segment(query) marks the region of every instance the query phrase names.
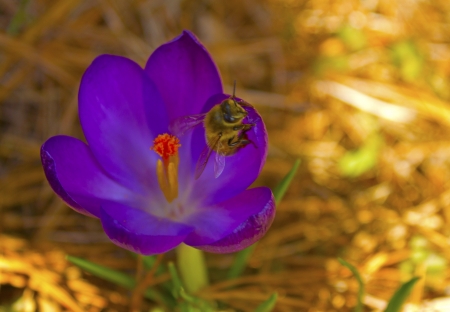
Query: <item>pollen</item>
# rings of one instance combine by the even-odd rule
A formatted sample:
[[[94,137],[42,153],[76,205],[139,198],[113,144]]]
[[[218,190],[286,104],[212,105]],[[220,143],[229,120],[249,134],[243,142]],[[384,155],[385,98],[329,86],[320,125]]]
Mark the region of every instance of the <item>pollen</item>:
[[[171,156],[175,156],[178,152],[178,148],[182,146],[181,145],[178,138],[176,136],[165,133],[157,136],[154,140],[151,149],[155,151],[162,159],[166,161]]]
[[[178,149],[181,145],[178,138],[176,136],[165,133],[157,136],[153,142],[153,145],[150,149],[156,152],[162,159],[158,159],[156,169],[159,186],[166,199],[169,203],[178,197],[178,168],[179,162]]]

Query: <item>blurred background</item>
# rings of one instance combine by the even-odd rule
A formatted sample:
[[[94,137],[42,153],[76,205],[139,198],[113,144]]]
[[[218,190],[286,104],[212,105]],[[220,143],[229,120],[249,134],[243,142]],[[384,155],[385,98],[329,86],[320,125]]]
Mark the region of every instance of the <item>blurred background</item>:
[[[254,104],[265,120],[271,138],[267,163],[256,185],[276,186],[298,157],[302,164],[280,206],[273,226],[257,246],[242,277],[226,282],[222,275],[231,265],[235,255],[205,255],[213,283],[198,296],[221,303],[224,311],[250,311],[275,291],[279,296],[275,311],[351,311],[356,304],[357,283],[350,271],[338,263],[337,258],[342,257],[358,268],[366,284],[365,311],[381,311],[397,287],[413,276],[421,276],[410,297],[408,311],[449,311],[450,209],[450,2],[446,0],[252,0],[202,1],[186,0],[0,0],[0,311],[128,311],[130,295],[126,290],[82,271],[64,260],[68,254],[132,274],[137,261],[127,252],[110,243],[97,220],[80,215],[67,207],[53,193],[43,175],[39,153],[41,144],[51,135],[62,134],[83,138],[77,114],[77,94],[81,75],[97,55],[107,53],[127,56],[143,66],[153,50],[185,29],[192,30],[207,47],[219,67],[227,91],[231,92],[233,79],[237,81],[237,95]],[[143,311],[156,307],[156,302],[145,301]],[[169,280],[163,274],[158,283]],[[165,261],[175,257],[169,253]]]

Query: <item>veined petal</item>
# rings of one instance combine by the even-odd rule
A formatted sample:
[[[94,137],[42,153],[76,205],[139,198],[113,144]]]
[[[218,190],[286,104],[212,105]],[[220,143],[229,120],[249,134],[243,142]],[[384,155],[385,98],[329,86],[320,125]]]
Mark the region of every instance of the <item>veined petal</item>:
[[[158,188],[155,169],[157,156],[150,148],[155,137],[159,134],[167,132],[168,122],[164,104],[156,88],[140,66],[127,58],[110,55],[102,55],[95,59],[83,76],[80,87],[79,96],[79,115],[84,134],[94,155],[102,167],[118,181],[137,192],[147,193]]]
[[[190,31],[183,31],[182,34],[173,40],[157,48],[150,57],[146,65],[145,70],[157,86],[160,93],[167,107],[169,118],[171,120],[181,116],[198,114],[209,97],[214,94],[222,92],[222,85],[218,69],[206,49]]]
[[[236,196],[222,203],[198,211],[182,221],[196,228],[191,234],[189,234],[184,242],[187,244],[203,250],[218,253],[224,253],[233,252],[247,247],[262,237],[270,226],[275,215],[275,202],[271,191],[266,186],[247,190]]]
[[[193,174],[190,175],[193,188],[191,199],[202,198],[207,194],[204,202],[205,206],[232,198],[246,189],[254,182],[260,173],[267,157],[268,141],[267,131],[261,117],[255,109],[251,108],[244,108],[249,112],[248,116],[244,119],[244,123],[255,123],[255,126],[247,132],[248,137],[254,144],[251,143],[244,147],[239,149],[235,155],[225,157],[225,169],[219,177],[215,179],[214,172],[215,152],[210,158],[204,171],[198,180],[194,180]],[[193,171],[202,151],[206,147],[205,130],[203,127],[197,127],[192,134],[191,145],[191,171]],[[224,94],[217,94],[208,99],[202,113],[209,111],[215,105],[230,97],[230,95]]]
[[[156,217],[142,210],[116,203],[107,203],[102,206],[101,215],[101,221],[105,232],[112,241],[112,242],[121,247],[136,253],[147,255],[157,254],[166,252],[180,244],[193,229],[192,227],[163,218]]]
[[[84,142],[72,137],[59,135],[52,137],[45,142],[41,148],[41,158],[45,174],[52,188],[58,196],[62,198],[68,205],[78,212],[91,216],[100,217],[100,206],[103,201],[108,200],[116,200],[133,199],[133,196],[130,191],[120,185],[105,173],[103,169],[96,161],[89,148]]]

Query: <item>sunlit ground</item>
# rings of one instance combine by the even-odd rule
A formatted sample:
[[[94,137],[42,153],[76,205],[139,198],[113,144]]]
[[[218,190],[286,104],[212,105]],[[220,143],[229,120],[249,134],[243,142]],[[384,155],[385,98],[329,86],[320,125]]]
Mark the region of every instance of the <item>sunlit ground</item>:
[[[77,92],[81,75],[96,55],[107,53],[127,56],[143,65],[153,50],[185,29],[193,30],[206,46],[219,66],[227,92],[231,92],[233,79],[237,81],[237,95],[254,104],[265,120],[270,139],[268,160],[256,185],[276,186],[299,157],[301,165],[283,201],[278,207],[274,225],[257,246],[244,273],[236,279],[226,280],[226,274],[236,255],[206,255],[212,283],[196,296],[216,302],[222,311],[251,311],[276,291],[278,298],[274,311],[351,311],[357,303],[358,283],[348,269],[339,264],[338,258],[343,258],[357,267],[366,286],[364,301],[366,311],[383,311],[387,301],[401,284],[414,276],[421,276],[409,298],[407,311],[450,311],[449,282],[450,182],[450,2],[446,0],[422,1],[406,0],[304,1],[282,0],[174,1],[0,0],[0,284],[0,311],[128,311],[133,292],[84,272],[65,260],[66,253],[133,275],[136,269],[136,259],[110,242],[98,221],[73,212],[53,193],[43,175],[39,154],[41,144],[51,135],[66,134],[82,138],[77,109]],[[143,312],[162,305],[147,299],[139,306]],[[156,290],[171,278],[166,272],[152,283]],[[164,257],[165,264],[176,257],[173,252]]]

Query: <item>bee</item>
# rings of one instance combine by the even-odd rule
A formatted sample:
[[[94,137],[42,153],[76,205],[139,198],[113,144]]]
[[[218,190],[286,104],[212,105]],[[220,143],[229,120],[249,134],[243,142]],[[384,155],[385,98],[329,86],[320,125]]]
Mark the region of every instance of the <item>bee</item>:
[[[243,107],[248,107],[253,108],[253,106],[245,101],[237,99],[233,91],[233,95],[213,107],[210,111],[204,114],[184,116],[176,119],[171,123],[170,128],[171,132],[178,136],[182,136],[188,131],[198,125],[203,124],[205,131],[206,147],[201,153],[196,165],[195,172],[195,178],[198,179],[202,174],[213,151],[215,152],[214,174],[216,179],[221,175],[225,167],[225,160],[227,156],[231,156],[250,143],[256,147],[255,143],[248,138],[247,132],[255,126],[255,123],[243,123],[244,119],[248,116],[248,112]]]

